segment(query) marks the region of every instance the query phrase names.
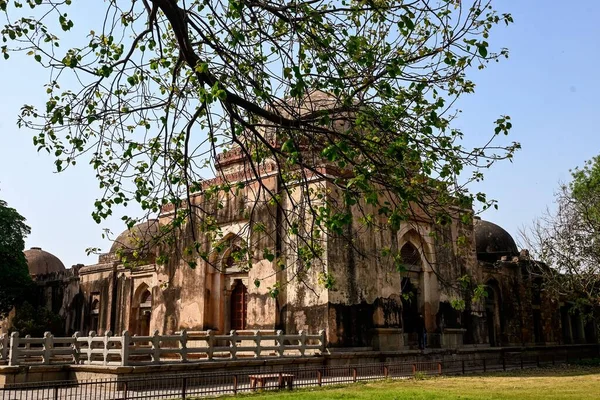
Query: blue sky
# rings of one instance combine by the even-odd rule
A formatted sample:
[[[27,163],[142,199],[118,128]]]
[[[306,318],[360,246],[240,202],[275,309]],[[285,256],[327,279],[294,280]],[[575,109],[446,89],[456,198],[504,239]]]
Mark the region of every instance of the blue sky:
[[[513,162],[504,162],[487,171],[485,181],[471,189],[486,192],[488,196],[499,201],[499,210],[488,210],[481,217],[503,226],[516,238],[519,227],[527,225],[548,206],[552,207],[554,194],[560,181],[569,180],[569,170],[600,153],[600,137],[597,121],[600,87],[600,75],[596,71],[600,61],[600,2],[589,0],[566,3],[553,1],[494,1],[501,9],[512,13],[516,23],[508,27],[499,27],[492,34],[492,45],[508,47],[512,57],[483,71],[475,71],[476,93],[462,100],[459,105],[463,111],[457,122],[470,143],[481,143],[493,130],[493,121],[501,114],[511,115],[514,129],[506,141],[519,141],[522,145]],[[32,143],[32,132],[16,128],[16,120],[21,104],[44,101],[42,85],[47,81],[46,72],[24,57],[15,57],[9,62],[0,61],[0,196],[27,218],[33,231],[27,240],[27,247],[39,246],[59,257],[68,267],[76,263],[93,263],[97,257],[87,257],[84,250],[88,247],[110,248],[110,243],[101,237],[103,227],[117,234],[124,228],[118,217],[98,225],[92,219],[93,202],[100,193],[92,169],[84,163],[61,174],[53,173],[52,159],[44,153],[37,153]]]

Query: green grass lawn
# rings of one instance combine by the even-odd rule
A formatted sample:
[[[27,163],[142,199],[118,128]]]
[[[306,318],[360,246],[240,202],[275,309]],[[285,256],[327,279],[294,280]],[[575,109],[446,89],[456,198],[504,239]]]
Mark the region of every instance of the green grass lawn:
[[[367,383],[360,383],[320,389],[316,388],[302,389],[291,391],[266,392],[257,394],[240,396],[249,399],[266,399],[270,400],[283,399],[361,399],[390,400],[411,399],[422,400],[439,399],[450,400],[459,399],[463,400],[472,399],[542,399],[546,400],[565,399],[581,400],[590,399],[600,399],[600,367],[570,366],[564,367],[544,368],[474,376],[438,377],[419,380],[392,380]]]

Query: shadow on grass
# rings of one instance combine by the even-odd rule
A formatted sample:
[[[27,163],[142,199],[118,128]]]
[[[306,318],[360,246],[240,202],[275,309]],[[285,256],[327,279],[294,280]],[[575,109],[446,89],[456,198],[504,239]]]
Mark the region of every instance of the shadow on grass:
[[[482,373],[477,373],[465,375],[471,377],[475,376],[480,377],[492,377],[496,376],[501,377],[556,377],[577,376],[597,374],[600,374],[600,360],[597,360],[596,363],[570,363],[568,364],[564,363],[534,368],[517,369],[504,371],[498,371]],[[453,377],[459,378],[464,375],[453,375]]]
[[[285,399],[359,399],[363,400],[410,399],[428,400],[453,399],[530,399],[547,398],[558,399],[565,390],[565,385],[570,385],[565,381],[561,382],[560,378],[573,378],[590,375],[600,376],[600,365],[590,365],[558,364],[554,366],[462,375],[452,375],[430,376],[418,379],[405,379],[406,385],[399,379],[388,379],[380,381],[365,381],[348,384],[301,388],[290,391],[263,391],[255,393],[247,393],[236,396],[244,398]],[[559,386],[551,396],[539,397],[540,391],[549,386],[555,388],[554,384]],[[593,397],[584,397],[596,399],[590,390],[582,387],[578,389]],[[533,383],[530,378],[541,378],[541,383]],[[576,395],[567,398],[572,399],[584,398]],[[510,394],[511,390],[522,391],[515,394]],[[521,384],[516,382],[523,378],[522,382],[530,382]],[[464,391],[459,389],[464,386]]]

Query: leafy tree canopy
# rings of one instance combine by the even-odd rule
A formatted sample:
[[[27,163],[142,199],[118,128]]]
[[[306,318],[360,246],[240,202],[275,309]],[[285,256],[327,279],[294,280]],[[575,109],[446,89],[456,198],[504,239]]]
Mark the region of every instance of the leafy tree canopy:
[[[18,332],[21,337],[28,335],[35,337],[43,337],[45,332],[51,332],[56,336],[60,336],[64,329],[64,319],[51,311],[44,307],[35,307],[26,301],[17,308],[12,324],[11,330]]]
[[[472,0],[296,0],[285,2],[266,0],[106,0],[102,13],[82,22],[72,19],[70,9],[90,1],[54,0],[0,1],[6,20],[2,31],[1,52],[7,60],[16,52],[23,52],[49,72],[46,106],[24,105],[18,124],[35,130],[34,145],[53,154],[58,172],[83,159],[94,167],[103,195],[96,201],[93,216],[98,222],[111,215],[115,206],[138,202],[147,213],[157,213],[167,202],[176,205],[174,228],[196,220],[201,222],[191,230],[196,242],[186,252],[193,260],[206,247],[195,234],[210,232],[209,238],[216,244],[222,238],[211,212],[191,200],[196,193],[214,197],[242,188],[244,183],[233,185],[225,169],[216,169],[218,152],[234,150],[245,156],[245,171],[252,178],[274,165],[280,181],[276,194],[259,180],[260,199],[277,208],[297,247],[297,253],[306,266],[323,251],[317,242],[325,235],[342,235],[351,223],[395,229],[418,209],[429,214],[441,226],[457,216],[449,211],[452,206],[468,210],[478,201],[484,208],[494,204],[482,193],[470,193],[466,184],[483,178],[482,171],[496,161],[511,158],[519,143],[501,146],[492,139],[508,133],[512,126],[508,116],[500,116],[477,148],[463,145],[463,133],[454,126],[456,100],[476,87],[467,75],[509,55],[505,48],[493,49],[488,40],[495,25],[512,23],[512,15],[495,12],[490,1]],[[317,176],[342,194],[341,202],[329,201],[323,192],[308,185]],[[316,93],[325,95],[325,101],[312,102],[306,98]],[[85,23],[86,36],[69,34]],[[306,212],[312,223],[297,227]],[[264,249],[265,259],[274,260],[273,249]],[[283,208],[284,199],[295,204]],[[123,218],[132,227],[134,218]],[[217,174],[221,180],[206,182]]]
[[[594,230],[596,232],[600,234],[600,155],[585,163],[584,167],[575,169],[572,173],[572,180],[569,185],[569,189],[581,215]]]
[[[562,298],[573,302],[573,309],[587,316],[596,318],[596,322],[600,324],[600,157],[595,157],[585,163],[583,167],[571,170],[571,182],[561,185],[556,195],[556,211],[547,210],[543,216],[537,219],[529,230],[522,230],[521,235],[527,245],[531,249],[533,258],[540,260],[545,264],[541,271],[544,276],[546,288]]]
[[[18,213],[15,209],[9,207],[5,201],[0,200],[0,274],[3,282],[0,286],[0,317],[5,317],[14,307],[24,300],[30,287],[31,281],[26,260],[23,252],[25,245],[24,240],[26,235],[30,233],[30,229],[25,223],[25,218]]]

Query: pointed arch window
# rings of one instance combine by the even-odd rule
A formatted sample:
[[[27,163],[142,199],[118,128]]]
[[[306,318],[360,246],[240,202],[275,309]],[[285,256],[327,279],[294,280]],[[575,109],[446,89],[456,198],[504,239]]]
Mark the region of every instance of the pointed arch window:
[[[140,299],[140,308],[152,308],[152,295],[150,291],[146,290],[141,294]]]
[[[99,327],[100,305],[100,294],[92,294],[92,300],[90,310],[91,317],[90,320],[90,330],[98,333]]]
[[[401,248],[400,254],[402,262],[408,269],[420,269],[422,265],[421,257],[420,253],[416,247],[412,243],[408,242]]]
[[[248,251],[241,241],[240,237],[234,237],[229,241],[229,245],[223,254],[220,267],[223,273],[231,273],[248,272]]]

